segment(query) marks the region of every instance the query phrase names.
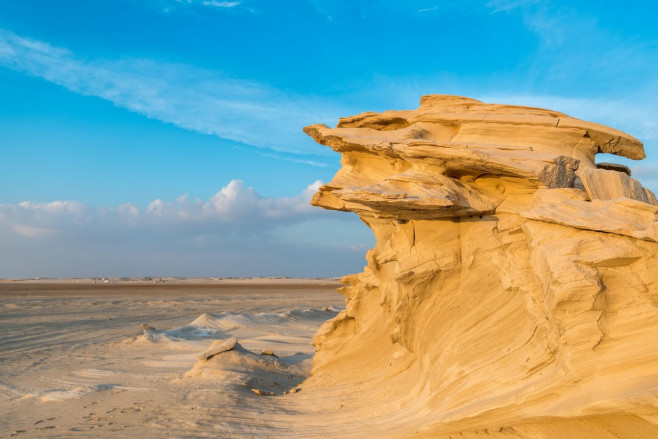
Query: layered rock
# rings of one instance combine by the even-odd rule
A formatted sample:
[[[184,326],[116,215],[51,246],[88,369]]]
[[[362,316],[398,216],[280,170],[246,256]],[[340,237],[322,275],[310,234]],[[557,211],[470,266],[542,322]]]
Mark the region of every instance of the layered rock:
[[[620,131],[544,109],[488,104],[462,97],[435,95],[422,97],[419,110],[368,113],[341,119],[336,129],[317,124],[304,128],[316,141],[342,154],[342,169],[313,197],[312,204],[329,209],[356,212],[373,231],[378,244],[368,252],[365,272],[343,278],[347,309],[323,326],[315,337],[316,353],[312,376],[306,384],[311,387],[344,386],[362,389],[386,389],[387,403],[377,409],[399,425],[396,436],[415,433],[420,423],[428,435],[493,426],[525,425],[549,417],[592,419],[609,416],[629,416],[649,435],[658,434],[658,307],[658,201],[623,166],[595,164],[595,154],[603,152],[641,160],[645,155],[640,141]],[[623,421],[614,433],[625,435]]]

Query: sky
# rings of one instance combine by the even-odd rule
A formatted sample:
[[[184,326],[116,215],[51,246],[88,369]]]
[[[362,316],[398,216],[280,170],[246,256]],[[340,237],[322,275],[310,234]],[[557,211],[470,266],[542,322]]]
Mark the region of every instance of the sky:
[[[340,155],[306,137],[301,128],[314,122],[334,126],[339,118],[368,111],[417,108],[421,95],[434,93],[462,95],[490,102],[545,107],[622,130],[643,141],[648,158],[639,163],[612,156],[599,159],[627,164],[646,187],[658,192],[658,10],[655,1],[429,0],[230,0],[0,0],[0,278],[126,276],[285,276],[326,277],[362,271],[366,251],[375,244],[371,232],[354,214],[326,211],[308,205],[313,192],[340,168]]]

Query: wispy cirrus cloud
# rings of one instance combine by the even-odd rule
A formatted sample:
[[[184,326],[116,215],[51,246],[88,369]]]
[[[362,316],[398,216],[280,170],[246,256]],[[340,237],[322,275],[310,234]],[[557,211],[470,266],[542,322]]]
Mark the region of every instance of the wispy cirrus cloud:
[[[309,205],[309,200],[321,184],[318,180],[293,197],[264,197],[238,180],[234,180],[206,200],[184,196],[172,201],[155,200],[143,208],[130,203],[113,206],[95,207],[77,201],[33,202],[0,205],[0,241],[4,243],[0,256],[0,277],[128,275],[168,275],[205,276],[218,275],[245,276],[268,275],[309,276],[333,276],[359,270],[363,264],[365,249],[372,245],[372,238],[366,227],[354,216],[330,212]]]
[[[629,86],[634,86],[627,75],[643,74],[649,69],[655,69],[657,56],[656,41],[645,37],[640,39],[634,34],[622,34],[611,31],[609,27],[602,25],[595,11],[585,12],[572,5],[530,0],[492,0],[485,5],[494,12],[505,12],[518,15],[528,30],[538,36],[540,45],[531,68],[543,72],[544,77],[576,78],[591,77],[590,81],[607,79],[609,88],[614,80]]]
[[[514,9],[538,3],[540,0],[491,0],[486,3],[486,7],[491,8],[494,13],[513,10]]]
[[[185,129],[216,136],[271,151],[294,154],[288,158],[309,164],[322,165],[322,156],[329,155],[321,148],[317,148],[302,132],[302,126],[320,121],[333,121],[342,113],[326,103],[320,105],[309,98],[296,96],[256,82],[228,77],[220,72],[206,70],[187,65],[165,63],[147,59],[88,60],[77,56],[71,51],[0,29],[0,65],[18,71],[47,80],[78,94],[98,97],[109,101],[120,107]]]
[[[244,1],[214,0],[134,0],[135,3],[139,5],[154,8],[159,11],[166,14],[181,10],[189,9],[194,7],[203,8],[211,8],[219,11],[223,10],[227,11],[233,9],[242,9],[238,7],[243,5]]]
[[[164,4],[175,5],[202,6],[229,9],[238,6],[243,2],[239,1],[232,1],[210,0],[161,0]]]
[[[232,8],[238,6],[242,2],[232,1],[222,1],[210,0],[206,0],[201,3],[205,6],[209,6],[221,8]]]

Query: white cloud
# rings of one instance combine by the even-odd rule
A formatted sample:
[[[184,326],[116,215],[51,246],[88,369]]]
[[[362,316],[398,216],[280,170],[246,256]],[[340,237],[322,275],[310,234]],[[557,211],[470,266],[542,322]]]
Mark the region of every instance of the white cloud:
[[[33,202],[0,205],[0,242],[4,243],[0,256],[0,277],[126,276],[151,275],[201,276],[221,275],[226,276],[280,275],[287,276],[335,276],[358,271],[363,267],[366,246],[373,246],[372,233],[353,215],[323,210],[309,205],[310,198],[321,184],[318,180],[293,197],[264,197],[235,179],[206,200],[184,196],[171,201],[155,200],[144,208],[128,203],[113,207],[95,207],[75,201]]]
[[[287,158],[309,164],[323,165],[321,157],[330,154],[318,147],[302,133],[302,126],[320,121],[335,121],[342,112],[326,104],[319,104],[310,99],[292,95],[260,83],[227,77],[220,72],[206,70],[186,65],[163,63],[147,59],[83,60],[70,51],[0,29],[0,65],[47,80],[79,94],[99,97],[112,102],[119,107],[186,129],[217,136],[261,148],[287,153],[312,155],[314,159],[294,155]]]
[[[42,228],[34,227],[19,225],[15,225],[11,228],[18,234],[27,237],[39,237],[49,235],[54,233],[55,231],[51,229]]]
[[[209,0],[160,0],[162,4],[167,4],[172,6],[181,5],[186,5],[193,6],[197,5],[210,7],[221,8],[233,8],[243,3],[239,1],[231,1]]]
[[[309,204],[311,197],[323,182],[317,181],[310,185],[298,196],[280,198],[262,197],[251,188],[245,187],[241,180],[233,180],[205,202],[198,199],[191,200],[186,196],[181,197],[172,202],[164,202],[158,199],[150,203],[142,216],[146,219],[164,218],[168,221],[207,222],[231,224],[250,224],[254,222],[268,221],[275,225],[275,220],[283,220],[293,222],[301,221],[318,213],[318,209],[314,208]]]
[[[211,0],[209,1],[204,1],[201,3],[205,6],[209,6],[221,8],[232,8],[239,5],[242,2],[230,1],[221,1]]]
[[[250,228],[271,229],[283,223],[289,224],[303,221],[322,215],[322,210],[311,206],[309,200],[323,182],[317,181],[311,184],[298,195],[293,197],[263,197],[239,180],[233,180],[206,201],[184,195],[172,201],[154,200],[143,210],[133,204],[128,203],[113,207],[104,207],[96,208],[77,201],[57,201],[44,203],[24,202],[14,205],[8,204],[0,205],[0,219],[21,235],[37,237],[56,232],[73,232],[83,227],[89,228],[126,226],[147,228],[157,226],[196,227],[200,226],[212,227],[224,225],[237,225],[241,228]]]

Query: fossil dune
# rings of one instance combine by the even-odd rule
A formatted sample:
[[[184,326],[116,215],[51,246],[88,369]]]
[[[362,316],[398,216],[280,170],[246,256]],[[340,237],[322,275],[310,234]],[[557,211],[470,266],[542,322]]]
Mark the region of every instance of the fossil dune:
[[[336,128],[313,124],[304,131],[320,143],[342,154],[342,167],[332,181],[321,187],[311,203],[327,209],[356,212],[378,239],[362,273],[343,278],[346,309],[323,325],[313,340],[317,350],[311,376],[304,385],[310,388],[351,387],[372,398],[362,397],[353,404],[370,406],[388,419],[393,436],[439,435],[457,431],[468,437],[486,433],[502,437],[658,437],[658,222],[658,203],[654,194],[629,175],[628,167],[612,164],[595,164],[596,153],[611,153],[633,159],[645,158],[642,143],[628,134],[553,111],[527,107],[487,104],[461,96],[425,95],[418,110],[366,113],[341,119]]]

